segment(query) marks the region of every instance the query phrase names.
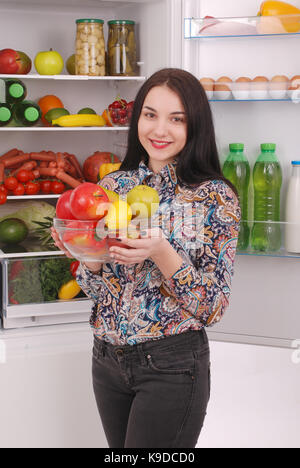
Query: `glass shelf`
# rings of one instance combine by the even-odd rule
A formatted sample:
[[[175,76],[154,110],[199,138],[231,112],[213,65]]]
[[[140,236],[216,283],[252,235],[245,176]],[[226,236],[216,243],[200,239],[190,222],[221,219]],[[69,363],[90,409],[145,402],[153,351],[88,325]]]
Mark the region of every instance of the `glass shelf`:
[[[184,23],[184,39],[218,38],[225,37],[251,37],[274,36],[288,36],[300,34],[300,15],[282,15],[278,16],[237,17],[213,18],[214,17],[198,18],[185,18]]]
[[[237,255],[244,256],[260,256],[280,258],[300,258],[300,223],[264,221],[242,221],[241,226],[245,229],[248,225],[250,234],[249,239],[249,246],[245,249],[237,249]],[[256,246],[253,240],[254,236],[256,240]],[[242,228],[239,235],[243,232]]]

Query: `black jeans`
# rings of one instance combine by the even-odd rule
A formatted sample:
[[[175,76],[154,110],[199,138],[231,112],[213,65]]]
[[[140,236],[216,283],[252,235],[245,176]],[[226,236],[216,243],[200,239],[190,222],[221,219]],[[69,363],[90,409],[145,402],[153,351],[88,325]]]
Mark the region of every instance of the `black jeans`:
[[[204,329],[200,331],[193,331],[131,346],[113,346],[95,338],[93,353],[93,384],[97,404],[106,436],[110,448],[195,448],[202,428],[210,395],[210,352],[206,333]]]

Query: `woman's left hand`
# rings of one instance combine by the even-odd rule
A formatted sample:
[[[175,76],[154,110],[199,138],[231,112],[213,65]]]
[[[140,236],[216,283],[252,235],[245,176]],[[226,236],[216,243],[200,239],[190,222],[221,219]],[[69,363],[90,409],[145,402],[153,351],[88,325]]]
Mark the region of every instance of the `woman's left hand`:
[[[164,235],[162,230],[158,228],[146,229],[140,233],[141,238],[137,239],[132,239],[121,237],[122,243],[131,248],[128,249],[122,247],[114,246],[110,248],[110,254],[116,263],[126,265],[138,264],[149,258],[153,260],[159,256],[168,241]]]

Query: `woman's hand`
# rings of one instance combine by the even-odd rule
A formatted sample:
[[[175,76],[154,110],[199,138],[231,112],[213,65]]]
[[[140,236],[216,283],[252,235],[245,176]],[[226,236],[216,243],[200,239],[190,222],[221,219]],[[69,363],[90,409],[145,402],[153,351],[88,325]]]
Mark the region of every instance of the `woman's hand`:
[[[121,237],[122,243],[127,245],[130,249],[115,246],[111,247],[109,251],[111,256],[115,261],[117,263],[125,265],[132,265],[140,263],[149,258],[150,258],[154,261],[162,252],[168,242],[160,228],[153,228],[141,232],[141,238],[137,239],[132,239]]]
[[[55,244],[60,250],[64,252],[67,257],[72,258],[73,258],[72,254],[66,249],[61,241],[60,242],[59,236],[57,232],[54,227],[51,227],[51,235],[55,243]]]

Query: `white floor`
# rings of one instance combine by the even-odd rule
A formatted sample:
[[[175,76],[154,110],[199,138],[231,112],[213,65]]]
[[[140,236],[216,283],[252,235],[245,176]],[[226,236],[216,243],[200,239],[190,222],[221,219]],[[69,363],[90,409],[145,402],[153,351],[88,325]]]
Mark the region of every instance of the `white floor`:
[[[58,348],[55,353],[44,350],[41,354],[41,340],[39,349],[32,340],[13,357],[9,357],[6,363],[0,363],[0,447],[17,448],[21,447],[36,448],[74,448],[78,447],[89,448],[106,447],[105,437],[99,419],[92,390],[91,377],[90,344],[87,331],[84,348],[80,345],[77,350]],[[204,427],[198,444],[198,448],[267,447],[300,447],[300,364],[292,363],[292,350],[239,344],[211,342],[212,377],[212,394]]]

